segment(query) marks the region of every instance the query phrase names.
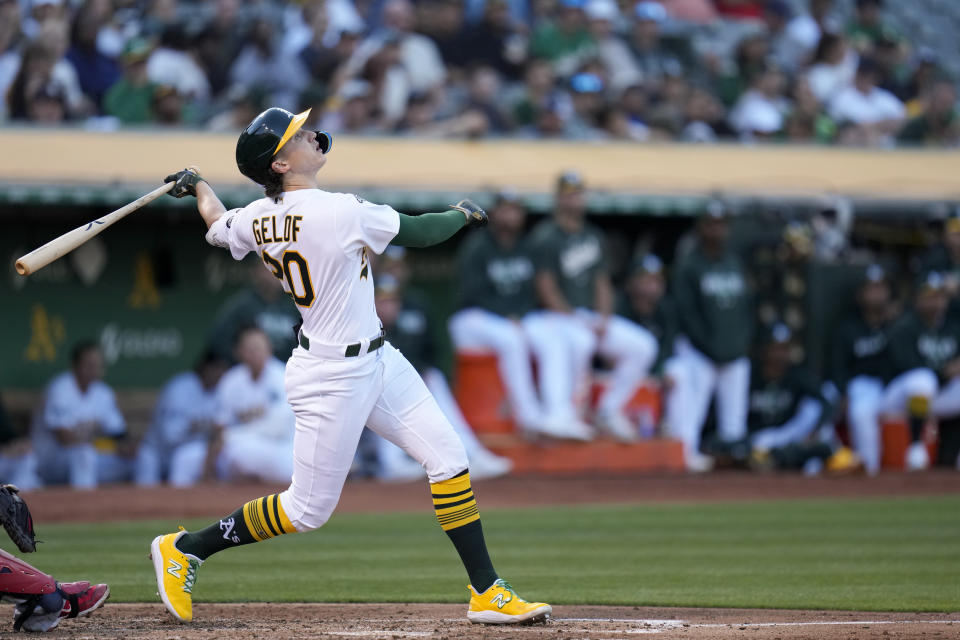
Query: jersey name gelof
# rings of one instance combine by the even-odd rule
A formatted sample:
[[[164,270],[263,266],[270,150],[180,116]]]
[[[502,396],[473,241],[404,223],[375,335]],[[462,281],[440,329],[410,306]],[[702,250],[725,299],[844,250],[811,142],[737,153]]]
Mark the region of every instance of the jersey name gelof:
[[[253,235],[257,245],[272,243],[297,241],[303,216],[299,215],[291,216],[285,216],[279,231],[275,215],[258,217],[252,220],[252,227]]]

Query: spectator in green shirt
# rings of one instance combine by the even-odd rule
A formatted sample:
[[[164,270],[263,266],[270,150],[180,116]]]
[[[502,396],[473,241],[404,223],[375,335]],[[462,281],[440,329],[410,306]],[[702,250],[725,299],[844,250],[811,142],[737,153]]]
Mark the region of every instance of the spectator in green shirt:
[[[931,146],[956,146],[960,140],[960,121],[956,108],[957,95],[956,88],[952,82],[946,79],[940,79],[925,93],[922,100],[923,112],[909,120],[898,136],[898,141],[905,144]]]
[[[859,53],[869,53],[882,38],[891,38],[897,36],[890,26],[884,23],[881,14],[883,6],[883,0],[856,0],[856,8],[853,20],[848,26],[847,31],[851,44]]]
[[[153,105],[157,86],[147,77],[147,60],[153,49],[153,42],[142,38],[133,38],[125,47],[122,54],[123,76],[105,93],[103,107],[106,113],[117,118],[125,125],[148,124],[154,120]]]
[[[533,57],[545,58],[552,62],[560,75],[569,76],[578,67],[582,57],[593,51],[595,44],[588,30],[586,17],[584,13],[585,0],[560,0],[556,15],[553,20],[544,20],[535,28],[531,39],[530,52]]]

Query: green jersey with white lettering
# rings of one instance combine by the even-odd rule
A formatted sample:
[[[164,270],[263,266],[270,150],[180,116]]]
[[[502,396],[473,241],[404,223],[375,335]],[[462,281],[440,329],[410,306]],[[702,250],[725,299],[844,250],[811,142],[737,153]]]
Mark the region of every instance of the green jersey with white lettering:
[[[891,328],[889,349],[895,376],[915,368],[928,368],[940,375],[944,366],[960,354],[960,324],[946,319],[934,328],[925,324],[917,314],[911,311],[904,314]]]
[[[595,286],[597,276],[606,271],[604,240],[601,230],[585,223],[578,232],[569,233],[560,228],[553,220],[542,222],[534,231],[532,238],[536,267],[538,272],[548,272],[553,274],[561,292],[569,305],[574,308],[594,308]]]
[[[675,268],[672,288],[680,323],[681,331],[699,351],[716,362],[726,363],[747,355],[751,343],[754,322],[752,297],[745,269],[740,259],[733,253],[728,251],[716,260],[706,256],[699,247],[695,247]]]
[[[535,301],[534,284],[535,269],[527,238],[520,238],[513,247],[504,248],[497,243],[489,229],[483,229],[469,235],[464,242],[459,259],[460,308],[478,307],[503,316],[522,316],[532,309]]]
[[[762,363],[756,363],[751,369],[751,375],[747,422],[748,432],[752,433],[766,428],[782,426],[796,414],[802,400],[809,398],[818,402],[822,408],[825,404],[813,376],[804,368],[799,366],[791,367],[781,379],[769,379],[764,376]]]
[[[889,353],[889,325],[878,327],[870,327],[859,312],[838,325],[834,337],[831,362],[831,371],[832,379],[841,391],[845,390],[851,379],[862,376],[874,377],[889,382],[891,367]]]

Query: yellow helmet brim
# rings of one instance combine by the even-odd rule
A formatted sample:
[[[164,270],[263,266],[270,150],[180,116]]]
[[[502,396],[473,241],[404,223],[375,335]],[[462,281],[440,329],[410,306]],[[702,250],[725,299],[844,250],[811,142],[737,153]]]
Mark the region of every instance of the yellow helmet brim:
[[[310,114],[312,109],[308,107],[308,109],[294,116],[291,120],[286,130],[282,136],[273,152],[274,155],[279,152],[282,147],[300,130]]]

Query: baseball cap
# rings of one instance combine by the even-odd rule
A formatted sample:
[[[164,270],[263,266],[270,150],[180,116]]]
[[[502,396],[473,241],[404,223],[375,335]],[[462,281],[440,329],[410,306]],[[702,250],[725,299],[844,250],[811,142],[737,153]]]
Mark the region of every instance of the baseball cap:
[[[635,257],[631,266],[631,274],[660,274],[663,270],[663,262],[659,257],[652,253],[648,253]]]
[[[666,10],[660,3],[649,0],[645,0],[636,4],[634,11],[637,20],[646,21],[651,21],[659,23],[663,23],[667,19],[668,15]]]
[[[406,250],[404,247],[396,245],[388,245],[382,255],[387,259],[396,261],[403,260],[406,255]]]
[[[399,283],[396,277],[390,274],[382,274],[377,277],[375,284],[375,296],[398,294],[400,288]]]
[[[865,271],[863,280],[864,284],[869,283],[878,283],[886,281],[887,277],[886,270],[879,264],[874,263],[869,265],[868,265]]]
[[[130,64],[146,60],[150,55],[154,47],[154,42],[148,38],[138,37],[134,37],[127,42],[124,46],[121,55],[122,62],[126,64]]]
[[[792,330],[784,323],[780,322],[776,322],[768,329],[766,337],[768,343],[785,344],[789,343],[793,336]]]
[[[616,20],[619,14],[619,10],[617,4],[612,0],[589,0],[585,7],[585,12],[588,18],[592,20],[603,20],[612,21]]]
[[[728,208],[722,200],[714,198],[708,202],[704,211],[703,217],[713,219],[724,219],[728,217],[729,213]]]
[[[520,204],[520,197],[518,191],[512,187],[505,187],[496,192],[494,206],[498,206],[504,203]]]
[[[176,87],[172,85],[162,84],[156,87],[153,94],[154,99],[162,99],[174,95],[178,95],[178,91]]]
[[[584,180],[579,172],[572,170],[567,170],[558,177],[556,189],[558,193],[568,193],[582,191],[585,187]]]
[[[940,291],[944,290],[947,284],[946,279],[942,273],[934,270],[930,270],[920,274],[917,280],[916,287],[918,293],[933,291]]]
[[[604,85],[602,78],[596,74],[590,73],[577,73],[571,79],[571,88],[576,93],[599,93],[603,91]]]

